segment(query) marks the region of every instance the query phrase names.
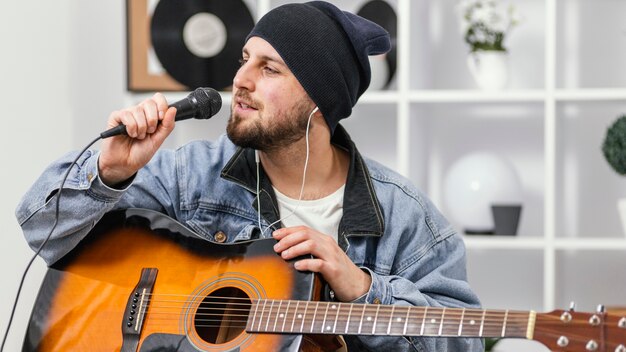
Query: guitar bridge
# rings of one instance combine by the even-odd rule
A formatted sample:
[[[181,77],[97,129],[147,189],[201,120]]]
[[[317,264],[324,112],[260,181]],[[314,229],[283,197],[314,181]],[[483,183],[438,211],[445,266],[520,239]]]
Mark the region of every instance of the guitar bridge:
[[[145,315],[148,309],[151,300],[150,298],[156,279],[158,269],[154,268],[143,268],[141,274],[139,281],[131,293],[127,302],[122,321],[122,330],[123,342],[121,352],[136,352],[139,343],[139,339]]]

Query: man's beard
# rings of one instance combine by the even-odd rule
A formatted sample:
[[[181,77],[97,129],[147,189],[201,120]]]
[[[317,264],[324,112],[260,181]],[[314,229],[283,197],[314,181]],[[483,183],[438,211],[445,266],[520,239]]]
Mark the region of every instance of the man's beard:
[[[231,113],[226,130],[229,138],[235,145],[246,148],[250,148],[261,151],[268,151],[290,145],[305,137],[309,114],[308,110],[310,103],[304,99],[287,111],[280,111],[277,116],[265,116],[261,114],[245,126],[241,118],[237,116],[231,106]]]

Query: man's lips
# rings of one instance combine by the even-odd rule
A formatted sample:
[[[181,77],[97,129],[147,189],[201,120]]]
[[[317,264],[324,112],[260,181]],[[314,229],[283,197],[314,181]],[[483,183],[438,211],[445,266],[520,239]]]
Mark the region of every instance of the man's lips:
[[[246,110],[249,111],[253,110],[257,110],[257,108],[249,103],[248,101],[241,99],[237,99],[236,102],[236,107],[242,110]]]
[[[257,110],[252,107],[244,103],[238,103],[238,105],[240,108],[248,110],[248,109],[253,110]]]

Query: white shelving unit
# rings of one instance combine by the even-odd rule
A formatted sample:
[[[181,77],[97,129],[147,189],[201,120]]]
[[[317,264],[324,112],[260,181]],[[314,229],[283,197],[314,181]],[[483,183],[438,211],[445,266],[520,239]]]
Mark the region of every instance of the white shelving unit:
[[[511,33],[510,45],[512,80],[509,90],[486,92],[475,89],[465,65],[466,48],[459,33],[454,8],[455,0],[389,1],[398,13],[398,68],[394,90],[379,92],[367,92],[361,99],[353,116],[344,123],[364,152],[407,176],[431,197],[445,214],[445,206],[441,200],[441,181],[450,163],[467,151],[490,149],[503,153],[513,162],[529,192],[528,200],[525,204],[518,236],[510,238],[487,236],[467,236],[469,278],[488,307],[511,307],[549,311],[556,308],[567,308],[569,301],[576,300],[581,310],[593,310],[597,304],[626,305],[623,293],[626,285],[615,281],[614,277],[624,278],[619,268],[625,264],[626,239],[619,225],[615,203],[620,193],[626,193],[626,187],[604,162],[600,149],[604,130],[626,107],[626,76],[615,62],[626,57],[626,26],[605,20],[626,11],[626,3],[614,0],[545,0],[511,1],[527,19]],[[602,69],[616,72],[603,74],[596,80],[583,72],[597,64],[595,57],[583,51],[589,45],[614,58]],[[607,37],[621,36],[622,42],[600,44],[601,38],[594,38],[577,31],[571,33],[572,28],[586,28],[593,25],[614,34]],[[605,266],[594,269],[592,277],[582,275],[585,261],[577,264],[577,258],[584,258],[593,266],[595,256],[601,256]],[[355,10],[365,1],[337,2],[344,9]],[[493,266],[505,266],[507,276],[492,276]],[[476,141],[461,138],[466,127],[476,134]],[[578,143],[577,136],[586,128],[592,137]],[[601,202],[587,205],[589,193],[596,193]],[[511,141],[490,134],[499,131],[512,136]],[[530,283],[520,291],[518,281]],[[581,175],[587,163],[593,169]],[[584,127],[578,127],[576,120],[585,120]],[[587,282],[594,282],[597,286],[589,290]],[[581,77],[577,80],[568,79],[571,74]],[[587,210],[594,208],[595,212],[590,217]],[[447,139],[447,133],[457,138]],[[379,112],[387,116],[373,116]]]
[[[626,239],[620,226],[615,203],[620,194],[626,194],[626,183],[612,172],[604,161],[600,149],[605,128],[620,114],[626,111],[626,71],[621,68],[626,59],[626,26],[619,14],[626,13],[626,2],[617,0],[511,0],[526,20],[513,30],[507,43],[510,54],[511,78],[509,88],[501,91],[487,92],[476,89],[465,64],[467,48],[462,39],[454,10],[457,0],[388,0],[398,15],[397,70],[391,90],[365,92],[351,117],[344,122],[362,152],[405,175],[427,194],[445,214],[446,208],[442,201],[441,182],[449,165],[465,153],[481,150],[495,151],[512,161],[522,180],[526,194],[518,237],[467,236],[469,279],[487,307],[545,310],[568,307],[570,300],[576,300],[581,310],[592,310],[599,304],[625,306],[626,281],[621,269],[625,263]],[[195,137],[206,138],[207,134],[200,125],[189,123],[176,128],[179,141]],[[256,19],[270,9],[292,0],[248,0]],[[356,12],[367,0],[333,1],[343,9]]]

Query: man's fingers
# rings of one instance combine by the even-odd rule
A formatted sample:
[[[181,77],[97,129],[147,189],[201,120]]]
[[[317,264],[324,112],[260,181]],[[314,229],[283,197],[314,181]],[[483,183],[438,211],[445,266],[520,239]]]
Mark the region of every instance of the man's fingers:
[[[147,126],[146,133],[151,134],[155,132],[159,121],[159,116],[158,107],[156,102],[152,100],[147,100],[142,103],[143,113],[146,119],[146,124]]]
[[[287,232],[282,232],[278,235],[276,235],[273,237],[279,241],[274,247],[275,251],[279,252],[293,246],[310,238],[307,233],[305,228],[302,230],[297,230],[293,232],[289,232],[286,236],[285,233]]]
[[[136,138],[138,131],[137,125],[135,119],[130,111],[127,110],[123,110],[119,112],[119,119],[122,124],[126,126],[126,131],[128,136],[132,138]]]
[[[282,249],[281,255],[283,259],[291,259],[299,256],[306,255],[312,255],[317,257],[320,256],[317,252],[317,243],[311,240],[300,242],[294,245],[288,246],[283,250]]]
[[[152,135],[158,145],[162,143],[173,130],[175,125],[175,119],[176,109],[172,107],[172,108],[167,109],[167,111],[163,114],[163,118],[158,125],[155,133]]]
[[[279,240],[283,238],[296,232],[306,231],[308,228],[304,226],[297,226],[293,227],[288,227],[279,229],[274,231],[272,234],[275,239]]]
[[[161,114],[162,116],[167,111],[169,107],[166,99],[164,95],[160,93],[155,93],[153,97],[152,98],[155,103],[156,103],[157,109]],[[162,119],[163,117],[164,116],[159,117]]]
[[[147,118],[145,114],[144,109],[142,106],[136,106],[132,111],[132,115],[136,123],[137,127],[137,134],[134,138],[143,139],[146,137],[147,129]]]
[[[308,271],[320,273],[323,271],[324,264],[325,264],[323,260],[314,258],[309,258],[311,259],[304,259],[296,261],[294,264],[295,269],[301,271]]]

